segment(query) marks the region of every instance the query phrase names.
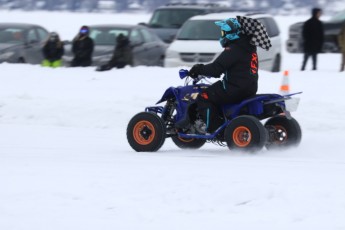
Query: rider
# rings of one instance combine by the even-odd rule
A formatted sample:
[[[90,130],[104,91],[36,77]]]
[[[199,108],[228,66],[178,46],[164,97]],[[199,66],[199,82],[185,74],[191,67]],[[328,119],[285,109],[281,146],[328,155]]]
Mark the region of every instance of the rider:
[[[228,104],[238,103],[243,100],[256,94],[258,87],[258,58],[256,46],[259,46],[267,50],[271,47],[271,44],[265,28],[258,20],[250,18],[237,16],[238,17],[215,22],[216,25],[220,27],[221,31],[220,44],[224,49],[220,55],[211,63],[207,64],[196,64],[188,71],[191,78],[196,78],[200,75],[208,76],[218,78],[222,75],[222,79],[216,82],[209,87],[203,90],[197,97],[197,106],[200,117],[206,124],[206,128],[205,132],[212,133],[223,123],[223,118],[219,109],[221,105]]]

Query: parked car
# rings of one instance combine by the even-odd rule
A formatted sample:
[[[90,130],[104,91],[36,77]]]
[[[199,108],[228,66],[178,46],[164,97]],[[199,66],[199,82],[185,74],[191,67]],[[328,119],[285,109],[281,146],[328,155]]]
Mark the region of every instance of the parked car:
[[[324,34],[325,36],[323,45],[322,52],[327,53],[336,53],[340,52],[337,40],[337,35],[339,34],[342,24],[345,23],[345,10],[340,12],[332,17],[327,21],[323,21],[324,29]],[[286,42],[286,48],[288,52],[293,53],[303,53],[304,51],[302,33],[302,29],[304,22],[297,22],[299,23],[292,24],[289,28],[289,36]]]
[[[4,62],[13,63],[21,63],[40,64],[43,59],[43,55],[41,50],[44,43],[48,37],[48,31],[44,28],[38,25],[31,24],[17,23],[0,23],[0,63]]]
[[[149,24],[141,23],[139,24],[145,25],[151,29],[155,33],[166,43],[171,43],[175,37],[179,29],[183,24],[187,20],[191,17],[196,15],[200,15],[225,11],[230,11],[229,8],[219,4],[209,3],[204,4],[182,3],[169,3],[169,4],[159,7],[155,9],[148,23]]]
[[[90,26],[90,36],[93,40],[95,45],[92,60],[92,66],[98,66],[107,63],[111,59],[116,43],[116,37],[121,33],[129,38],[130,44],[133,54],[133,66],[143,65],[148,66],[163,66],[164,57],[167,46],[163,41],[154,34],[151,33],[146,27],[138,25],[130,25],[110,24],[108,25],[94,25]],[[71,41],[65,45],[65,54],[63,58],[65,65],[69,65],[73,58],[72,47]]]
[[[259,68],[265,70],[275,72],[280,71],[281,59],[281,38],[279,29],[275,20],[271,15],[237,12],[228,12],[224,13],[221,13],[195,16],[186,21],[178,33],[176,38],[169,47],[166,52],[166,57],[164,63],[164,67],[188,66],[192,66],[197,63],[209,63],[215,60],[222,51],[223,49],[219,43],[220,33],[219,27],[214,24],[214,22],[237,16],[246,16],[257,19],[267,28],[268,35],[270,36],[272,46],[269,51],[258,48]]]

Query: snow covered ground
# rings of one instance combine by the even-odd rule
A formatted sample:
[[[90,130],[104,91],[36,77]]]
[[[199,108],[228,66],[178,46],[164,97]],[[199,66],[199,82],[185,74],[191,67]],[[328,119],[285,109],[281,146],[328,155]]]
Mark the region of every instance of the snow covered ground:
[[[179,150],[169,138],[157,153],[136,153],[129,146],[125,135],[127,124],[131,117],[157,101],[167,87],[184,83],[178,78],[178,68],[144,67],[128,68],[99,73],[92,68],[69,68],[51,69],[33,65],[17,64],[0,64],[0,229],[7,230],[96,230],[125,230],[230,229],[301,230],[309,229],[345,230],[345,154],[343,148],[345,137],[345,102],[344,97],[345,73],[338,72],[340,64],[340,54],[319,54],[319,71],[299,71],[302,55],[283,53],[283,70],[289,70],[289,83],[291,92],[303,91],[299,108],[293,115],[301,125],[303,134],[301,145],[297,148],[280,152],[264,150],[255,154],[243,154],[230,152],[227,148],[209,144],[196,151]],[[108,22],[112,18],[132,23],[148,20],[149,15],[109,15],[40,13],[0,12],[0,21],[22,21],[38,23],[57,31],[67,39],[71,39],[82,24]],[[259,93],[277,93],[282,82],[283,74],[260,71]],[[288,25],[305,18],[277,17],[285,40]]]

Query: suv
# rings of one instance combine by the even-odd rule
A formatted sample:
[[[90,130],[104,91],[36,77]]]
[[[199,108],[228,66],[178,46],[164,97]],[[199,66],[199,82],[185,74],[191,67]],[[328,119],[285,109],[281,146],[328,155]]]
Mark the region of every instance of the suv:
[[[269,51],[258,48],[259,65],[260,69],[275,72],[279,72],[281,63],[281,41],[280,32],[276,22],[272,16],[265,14],[252,13],[234,12],[228,12],[224,13],[221,13],[196,16],[189,19],[181,28],[175,40],[171,43],[166,52],[164,63],[164,67],[192,66],[197,63],[208,63],[214,61],[223,50],[223,49],[219,43],[220,33],[219,27],[214,24],[214,22],[237,16],[245,16],[257,19],[266,27],[272,46]]]
[[[179,28],[183,25],[183,23],[191,17],[197,15],[227,11],[230,11],[226,7],[219,4],[214,4],[210,3],[206,4],[171,3],[164,6],[157,8],[154,12],[148,24],[143,23],[139,23],[148,27],[162,39],[165,43],[171,43],[177,33]]]
[[[329,20],[323,22],[324,28],[324,43],[322,48],[322,52],[327,53],[336,53],[340,52],[340,50],[337,41],[337,36],[340,32],[343,23],[345,23],[345,10],[335,15]],[[303,46],[302,29],[304,22],[299,22],[294,24],[289,27],[289,35],[288,39],[286,43],[286,48],[288,52],[293,53],[303,53]]]

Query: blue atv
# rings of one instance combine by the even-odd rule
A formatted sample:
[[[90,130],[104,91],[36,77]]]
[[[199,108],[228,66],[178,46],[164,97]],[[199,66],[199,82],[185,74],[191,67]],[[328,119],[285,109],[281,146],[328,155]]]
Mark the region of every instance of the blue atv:
[[[237,150],[249,152],[260,151],[264,146],[268,149],[279,149],[287,147],[298,146],[301,140],[302,135],[300,126],[296,120],[292,118],[290,112],[297,109],[299,98],[291,97],[302,92],[287,95],[273,94],[258,94],[253,97],[247,99],[238,104],[227,104],[222,106],[221,110],[223,114],[224,122],[214,133],[206,133],[201,127],[205,126],[204,122],[200,119],[197,111],[196,102],[197,95],[205,88],[211,84],[207,82],[207,77],[201,75],[196,79],[191,79],[188,75],[188,70],[180,70],[179,74],[181,79],[185,79],[185,85],[178,87],[171,87],[166,90],[162,97],[156,104],[165,102],[165,106],[156,106],[146,107],[145,111],[137,114],[130,120],[127,129],[127,139],[131,147],[138,152],[151,152],[158,151],[164,143],[166,138],[170,137],[175,144],[180,148],[185,149],[197,149],[203,146],[206,142],[210,142],[218,144],[222,146],[227,146],[231,150]],[[260,120],[266,120],[263,125]]]

